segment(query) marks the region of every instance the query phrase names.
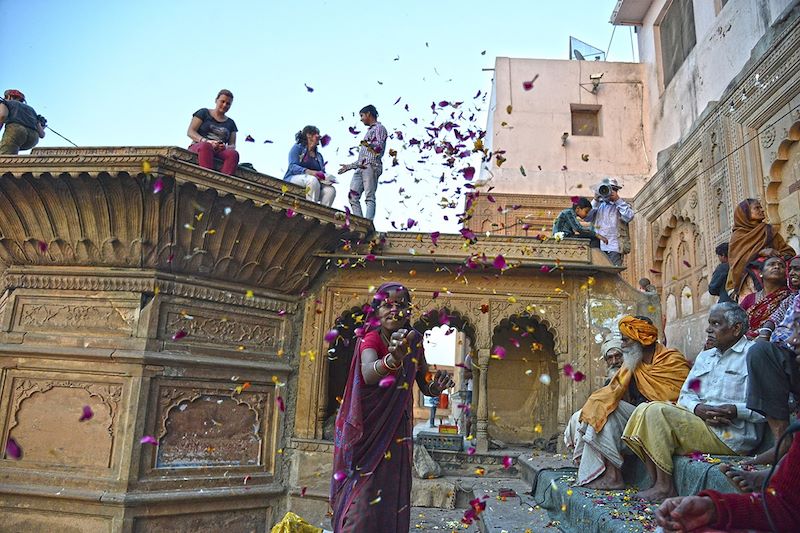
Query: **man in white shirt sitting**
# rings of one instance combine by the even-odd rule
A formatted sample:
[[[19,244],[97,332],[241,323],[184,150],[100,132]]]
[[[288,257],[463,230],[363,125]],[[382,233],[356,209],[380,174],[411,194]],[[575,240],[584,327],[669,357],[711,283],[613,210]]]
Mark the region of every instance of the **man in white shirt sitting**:
[[[709,343],[713,343],[713,348],[700,352],[682,388],[676,405],[666,402],[654,402],[642,404],[635,409],[626,426],[622,438],[631,450],[644,461],[654,485],[649,489],[639,492],[635,496],[650,501],[658,501],[677,495],[674,485],[672,455],[702,453],[722,455],[739,455],[749,453],[758,445],[764,430],[764,417],[746,407],[747,393],[747,351],[754,343],[743,336],[748,327],[748,316],[736,303],[727,302],[714,305],[711,309],[707,331]]]

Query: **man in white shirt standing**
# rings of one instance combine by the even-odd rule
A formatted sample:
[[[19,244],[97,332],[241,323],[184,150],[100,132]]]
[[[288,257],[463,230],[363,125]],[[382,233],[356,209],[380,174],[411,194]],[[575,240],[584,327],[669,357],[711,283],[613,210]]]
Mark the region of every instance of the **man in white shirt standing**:
[[[618,191],[622,188],[615,178],[604,178],[601,183],[595,186],[596,196],[592,203],[593,209],[585,219],[594,223],[594,229],[597,234],[605,236],[608,241],[600,243],[600,248],[615,266],[622,266],[623,255],[630,252],[630,241],[628,237],[627,226],[621,232],[621,224],[627,225],[634,217],[633,207],[619,197]]]
[[[678,495],[674,486],[672,455],[702,453],[721,455],[739,455],[751,452],[758,445],[763,433],[765,417],[746,407],[747,395],[747,351],[755,343],[743,336],[748,327],[748,315],[734,302],[725,302],[712,306],[708,320],[708,342],[715,347],[700,352],[682,388],[676,405],[666,402],[654,402],[642,404],[636,408],[627,423],[622,438],[631,450],[644,461],[654,484],[650,489],[638,492],[635,496],[652,502]]]

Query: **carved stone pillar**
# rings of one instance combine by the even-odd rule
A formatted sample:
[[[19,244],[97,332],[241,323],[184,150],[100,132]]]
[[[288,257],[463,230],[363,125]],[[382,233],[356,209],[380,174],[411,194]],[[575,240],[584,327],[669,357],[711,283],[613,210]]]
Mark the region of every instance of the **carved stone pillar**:
[[[478,452],[487,452],[489,443],[488,439],[488,378],[487,373],[490,356],[490,349],[486,348],[478,349],[478,361],[477,365],[478,371],[477,425],[475,446]]]

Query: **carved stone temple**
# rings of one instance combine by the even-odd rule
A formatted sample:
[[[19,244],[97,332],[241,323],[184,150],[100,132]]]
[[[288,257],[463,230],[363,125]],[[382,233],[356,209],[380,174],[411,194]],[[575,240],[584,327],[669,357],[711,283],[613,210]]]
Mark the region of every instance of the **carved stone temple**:
[[[0,462],[0,529],[12,531],[111,532],[265,532],[289,509],[318,524],[325,515],[333,445],[326,428],[338,405],[352,352],[326,343],[324,334],[336,324],[348,323],[371,298],[370,288],[392,278],[413,289],[415,327],[428,330],[445,317],[469,338],[476,354],[474,406],[478,452],[486,451],[490,437],[523,446],[561,432],[569,416],[604,379],[597,338],[623,314],[646,314],[660,324],[658,297],[640,293],[625,283],[604,256],[581,240],[542,241],[532,237],[481,236],[470,246],[461,235],[442,235],[434,247],[428,235],[405,232],[376,235],[372,223],[307,201],[300,187],[242,168],[232,177],[198,167],[193,153],[173,147],[36,149],[28,156],[0,156],[0,440],[5,451]],[[512,267],[500,275],[496,269],[477,268],[456,279],[455,270],[471,257],[478,263],[501,254]],[[577,383],[561,373],[567,362],[588,376]],[[19,459],[8,454],[9,438],[22,449]],[[491,358],[494,345],[506,346],[505,359]],[[552,377],[549,386],[537,379],[543,373]],[[87,405],[92,417],[80,421]]]

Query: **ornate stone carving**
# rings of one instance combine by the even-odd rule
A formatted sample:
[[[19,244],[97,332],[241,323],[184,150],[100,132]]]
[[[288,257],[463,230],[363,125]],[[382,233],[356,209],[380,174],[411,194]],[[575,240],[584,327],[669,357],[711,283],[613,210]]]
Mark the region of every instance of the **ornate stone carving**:
[[[237,317],[233,318],[221,317],[208,317],[199,315],[193,309],[191,315],[171,310],[166,313],[165,328],[161,331],[162,338],[169,339],[175,331],[180,330],[187,332],[187,340],[194,342],[207,342],[224,345],[244,346],[261,350],[274,349],[279,347],[283,332],[283,322],[279,320],[262,319],[258,322]]]
[[[760,137],[760,142],[762,147],[766,149],[771,147],[775,141],[776,135],[776,130],[774,126],[770,125],[761,132]]]
[[[189,466],[262,465],[264,458],[261,452],[261,440],[269,431],[262,425],[269,422],[269,413],[265,410],[272,398],[271,387],[267,390],[245,390],[240,393],[233,391],[227,392],[218,387],[183,387],[164,384],[159,391],[159,428],[157,434],[159,446],[155,467]]]
[[[128,332],[132,331],[135,321],[135,309],[105,305],[55,304],[36,303],[24,303],[19,314],[18,324],[22,329],[33,330],[42,329],[55,330],[97,330],[97,329]]]

